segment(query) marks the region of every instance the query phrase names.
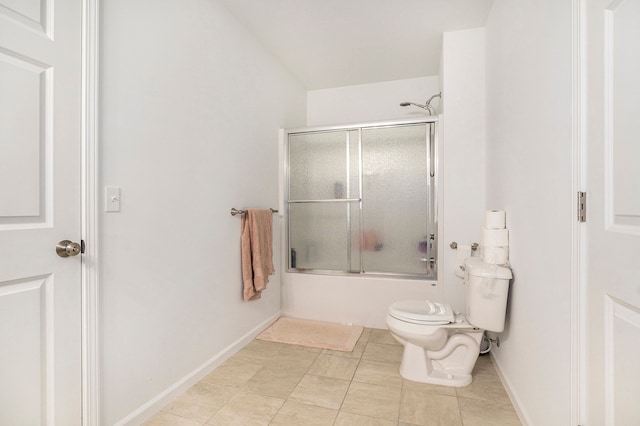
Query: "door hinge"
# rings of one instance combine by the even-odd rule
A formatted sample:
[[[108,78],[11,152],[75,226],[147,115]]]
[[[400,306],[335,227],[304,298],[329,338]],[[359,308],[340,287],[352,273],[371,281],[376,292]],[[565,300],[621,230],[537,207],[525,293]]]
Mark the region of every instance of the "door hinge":
[[[586,222],[587,197],[587,193],[585,192],[578,192],[577,201],[577,220],[580,222]]]

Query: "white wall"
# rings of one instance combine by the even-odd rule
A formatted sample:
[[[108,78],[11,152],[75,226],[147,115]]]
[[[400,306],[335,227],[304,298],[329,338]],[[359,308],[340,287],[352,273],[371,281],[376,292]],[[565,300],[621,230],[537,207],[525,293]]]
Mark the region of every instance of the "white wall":
[[[568,425],[570,421],[570,252],[571,244],[570,233],[573,214],[571,187],[571,1],[533,0],[519,1],[495,0],[486,26],[487,64],[487,206],[507,210],[507,225],[510,230],[510,256],[514,277],[511,287],[506,329],[501,335],[501,347],[493,349],[494,358],[516,401],[524,421],[530,425]]]
[[[443,284],[445,301],[451,304],[455,311],[464,312],[465,304],[464,282],[453,274],[458,265],[455,250],[450,249],[449,244],[454,241],[460,244],[468,244],[479,241],[485,208],[485,60],[485,37],[484,28],[463,31],[449,32],[443,34],[442,64],[443,104],[443,173],[444,203],[443,210],[444,268],[439,277]]]
[[[238,24],[217,1],[189,0],[170,2],[113,0],[103,3],[102,114],[102,183],[122,187],[122,212],[103,214],[103,245],[101,294],[102,408],[101,424],[112,425],[123,420],[135,424],[164,402],[172,389],[219,362],[228,348],[280,314],[279,271],[261,300],[248,303],[242,301],[240,254],[240,218],[229,216],[230,207],[277,207],[278,198],[278,128],[304,125],[306,113],[306,91]],[[279,265],[279,219],[274,215],[275,265]]]
[[[318,90],[308,91],[307,126],[315,126],[365,122],[398,119],[422,118],[425,114],[424,110],[414,106],[406,107],[398,106],[402,102],[412,102],[423,105],[427,99],[440,91],[439,76],[426,77],[407,79]],[[434,99],[431,105],[438,107],[439,99]]]

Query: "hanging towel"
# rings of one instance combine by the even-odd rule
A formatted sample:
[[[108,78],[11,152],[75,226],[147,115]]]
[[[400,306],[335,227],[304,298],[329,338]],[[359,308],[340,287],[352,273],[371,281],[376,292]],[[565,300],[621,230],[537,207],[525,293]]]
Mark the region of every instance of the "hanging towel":
[[[246,213],[242,216],[241,246],[242,252],[242,271],[243,281],[244,301],[259,299],[262,291],[266,288],[268,281],[268,276],[274,273],[274,269],[272,257],[272,218],[273,212],[269,209],[247,209]]]

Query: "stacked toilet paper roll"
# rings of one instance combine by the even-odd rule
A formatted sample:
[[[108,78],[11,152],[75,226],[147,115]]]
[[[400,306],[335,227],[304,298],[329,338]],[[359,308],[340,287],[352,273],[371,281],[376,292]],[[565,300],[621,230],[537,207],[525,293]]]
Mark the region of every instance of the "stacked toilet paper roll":
[[[485,214],[485,223],[484,227],[487,229],[504,229],[506,226],[506,212],[502,210],[488,210]]]
[[[485,215],[485,224],[482,229],[481,241],[480,245],[482,258],[485,263],[502,265],[508,262],[509,233],[506,227],[506,215],[505,211],[499,210],[488,210]]]

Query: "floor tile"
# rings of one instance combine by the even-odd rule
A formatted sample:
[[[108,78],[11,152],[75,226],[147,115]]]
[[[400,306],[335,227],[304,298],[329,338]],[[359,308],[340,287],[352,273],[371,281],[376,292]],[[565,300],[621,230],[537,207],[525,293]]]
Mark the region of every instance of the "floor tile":
[[[371,335],[368,342],[388,344],[393,345],[401,345],[391,334],[388,329],[372,329]]]
[[[471,384],[467,386],[456,388],[457,396],[467,398],[477,399],[485,401],[489,401],[503,405],[510,406],[511,402],[499,378],[495,375],[479,374],[474,376]]]
[[[260,395],[248,392],[240,391],[228,402],[209,420],[208,425],[225,426],[233,425],[250,426],[257,426],[268,425],[283,404],[285,400]]]
[[[496,425],[505,426],[520,426],[521,422],[512,406],[505,407],[504,404],[494,404],[488,401],[484,401],[476,399],[458,398],[461,411],[462,418],[465,426],[492,426]]]
[[[288,397],[298,384],[306,372],[305,368],[288,368],[285,365],[276,367],[268,366],[264,367],[250,378],[242,387],[243,390],[267,396],[284,399]]]
[[[483,356],[479,356],[477,360],[473,370],[472,375],[475,376],[479,374],[487,374],[496,376],[497,374],[493,363],[489,355],[485,355]]]
[[[338,356],[350,358],[360,359],[363,353],[367,343],[366,341],[359,340],[354,347],[353,351],[341,351],[326,349],[323,350],[322,353],[323,354]]]
[[[256,348],[258,347],[244,348],[237,353],[234,358],[253,360],[257,364],[272,367],[287,365],[293,368],[309,368],[313,363],[319,354],[318,352],[313,352],[298,350],[291,348],[286,348],[286,345],[276,346],[267,346]]]
[[[237,358],[231,358],[213,371],[200,382],[202,383],[222,385],[236,387],[240,387],[264,367],[252,360]]]
[[[337,410],[306,404],[291,400],[287,400],[270,424],[270,426],[332,426],[338,412]]]
[[[361,359],[384,362],[394,362],[399,365],[401,361],[403,352],[403,347],[398,345],[393,345],[370,342],[368,342]]]
[[[151,419],[144,423],[143,422],[143,426],[200,426],[202,423],[164,412],[160,412]]]
[[[340,411],[336,419],[335,426],[395,426],[396,422],[394,421],[371,417]]]
[[[416,382],[404,379],[403,380],[403,389],[407,390],[411,390],[421,392],[431,392],[446,395],[453,396],[457,396],[456,389],[455,387]]]
[[[355,359],[331,355],[320,354],[308,371],[309,374],[334,378],[345,380],[351,380],[358,366],[359,359]]]
[[[354,381],[384,386],[402,387],[403,380],[399,373],[399,367],[397,363],[382,362],[366,360],[362,359],[360,362],[353,378]]]
[[[398,388],[374,385],[356,382],[352,382],[350,386],[342,406],[341,410],[350,413],[389,420],[397,421],[400,404],[400,400],[401,390]]]
[[[214,414],[227,403],[238,390],[233,388],[216,385],[206,385],[201,382],[192,387],[186,392],[163,409],[164,412],[186,418],[203,423],[210,419]]]
[[[299,345],[286,344],[284,343],[266,341],[262,340],[255,339],[245,346],[245,348],[253,349],[272,348],[277,348],[280,350],[298,350],[315,353],[323,352],[321,348],[311,347]]]
[[[291,394],[290,399],[303,403],[319,406],[332,409],[339,409],[349,386],[349,381],[313,375],[309,375],[304,376],[298,385]]]
[[[359,342],[367,343],[369,340],[373,330],[372,328],[364,328],[362,333],[359,339]]]
[[[416,425],[433,426],[462,426],[462,420],[457,397],[427,392],[421,392],[403,389],[402,393],[400,413],[399,417],[400,421]]]
[[[405,426],[446,425],[483,426],[518,426],[520,422],[489,356],[479,356],[473,372],[474,380],[469,386],[458,388],[413,382],[400,377],[399,370],[403,347],[396,342],[387,330],[365,329],[353,352],[323,350],[263,341],[253,341],[246,346],[145,424],[149,426],[237,425],[242,426],[269,425]]]

